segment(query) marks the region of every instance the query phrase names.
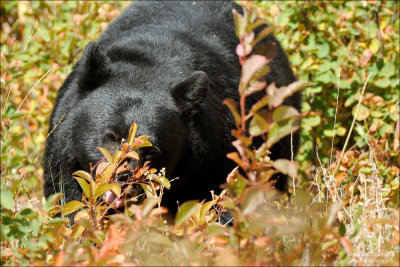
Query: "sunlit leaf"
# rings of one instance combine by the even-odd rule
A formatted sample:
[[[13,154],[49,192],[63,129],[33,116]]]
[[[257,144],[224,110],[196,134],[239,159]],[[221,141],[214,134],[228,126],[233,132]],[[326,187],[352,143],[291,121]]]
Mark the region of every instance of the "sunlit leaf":
[[[123,151],[117,150],[116,150],[113,155],[112,159],[112,163],[118,163],[121,159],[123,155]]]
[[[128,158],[139,160],[139,156],[137,152],[135,151],[130,151],[129,153],[125,154],[126,155],[123,157]]]
[[[237,164],[244,170],[248,169],[246,168],[248,167],[244,164],[239,155],[237,152],[232,152],[227,154],[227,158],[231,159],[232,160]]]
[[[303,117],[302,119],[302,123],[305,124],[310,125],[308,126],[314,127],[320,124],[321,122],[321,117],[318,115],[310,115],[306,117]]]
[[[390,86],[390,80],[386,77],[379,79],[374,82],[375,86],[380,87],[378,88],[382,88],[384,89]]]
[[[144,183],[140,183],[141,186],[145,192],[147,198],[155,198],[157,197],[156,194],[150,185]]]
[[[106,161],[110,162],[112,161],[112,157],[110,153],[107,149],[99,147],[97,147],[103,155],[105,157]]]
[[[128,142],[129,145],[132,145],[134,143],[134,139],[135,139],[138,127],[136,123],[135,124],[134,122],[130,128],[127,142]]]
[[[324,58],[329,55],[329,44],[327,42],[323,42],[322,45],[321,44],[319,51],[315,54],[320,58]]]
[[[74,177],[79,177],[84,179],[89,182],[92,181],[92,176],[88,173],[84,171],[80,170],[75,172],[72,174]]]
[[[1,199],[1,206],[6,209],[11,210],[14,206],[14,201],[13,194],[8,190],[1,190],[0,201]]]
[[[354,106],[353,110],[352,111],[353,116],[356,116],[356,120],[359,121],[360,121],[364,120],[368,118],[370,114],[368,107],[364,105],[360,105],[359,109],[357,114],[355,114],[357,110],[357,106]]]
[[[106,192],[110,190],[112,190],[118,198],[119,197],[121,190],[120,186],[118,184],[114,183],[110,184],[107,183],[103,184],[102,184],[97,187],[94,194],[94,199],[96,199],[100,196],[104,194]],[[115,191],[117,192],[114,192]]]
[[[240,39],[243,35],[245,32],[246,22],[244,16],[239,13],[234,9],[232,11],[233,13],[234,23],[236,27],[236,36]]]
[[[378,39],[374,39],[371,41],[371,45],[370,43],[369,49],[373,52],[371,53],[376,54],[379,50],[379,41]]]
[[[74,239],[78,239],[82,237],[83,232],[85,231],[85,227],[83,227],[83,226],[79,224],[75,224],[73,228],[72,232],[70,236]]]
[[[148,177],[149,178],[154,181],[160,184],[165,187],[165,188],[170,189],[171,185],[169,180],[165,177],[156,175],[157,174],[149,174]]]
[[[64,216],[74,212],[85,206],[85,204],[81,202],[76,200],[73,200],[69,202],[63,207],[62,216]]]
[[[87,210],[81,210],[83,211],[79,211],[74,217],[74,222],[76,222],[83,219],[90,219],[91,217],[88,212]]]
[[[78,182],[80,186],[82,189],[84,196],[89,197],[90,197],[91,193],[90,195],[90,189],[89,185],[86,181],[86,180],[80,177],[74,176],[74,177]]]
[[[182,224],[187,221],[190,217],[196,213],[199,208],[198,201],[192,200],[193,201],[188,201],[182,204],[179,208],[175,218],[175,224],[178,225]]]
[[[205,203],[201,206],[200,213],[200,220],[203,220],[204,219],[206,215],[210,210],[216,202],[216,200],[211,200],[213,201],[209,201]]]

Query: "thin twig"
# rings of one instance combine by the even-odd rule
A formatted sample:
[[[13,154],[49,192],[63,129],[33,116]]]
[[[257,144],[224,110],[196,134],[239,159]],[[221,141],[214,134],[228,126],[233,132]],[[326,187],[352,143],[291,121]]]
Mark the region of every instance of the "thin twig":
[[[366,86],[368,82],[371,75],[371,73],[370,73],[367,78],[366,82],[364,84],[357,107],[356,111],[354,115],[353,121],[348,134],[343,148],[339,159],[336,166],[335,170],[332,175],[335,175],[339,169],[340,163],[345,151],[353,129],[355,122],[357,116],[360,108],[364,92],[365,92]]]
[[[336,126],[337,112],[339,99],[340,85],[341,68],[339,68],[338,80],[337,97],[335,112],[334,120],[333,131],[333,135],[332,139],[331,150],[329,164],[329,168],[330,168],[332,161],[333,148],[335,136],[336,130]]]

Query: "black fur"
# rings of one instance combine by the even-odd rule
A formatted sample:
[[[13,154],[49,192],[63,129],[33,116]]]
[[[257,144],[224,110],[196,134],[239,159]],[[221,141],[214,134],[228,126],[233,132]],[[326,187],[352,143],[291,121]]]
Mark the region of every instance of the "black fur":
[[[113,136],[118,139],[127,137],[130,125],[135,122],[139,125],[138,135],[151,135],[155,148],[138,151],[145,160],[150,160],[156,168],[166,167],[169,178],[179,177],[166,192],[163,202],[172,212],[176,211],[176,204],[191,199],[210,198],[210,190],[217,190],[235,164],[225,155],[233,150],[231,131],[234,127],[233,119],[227,108],[220,102],[231,97],[238,101],[238,86],[241,69],[235,50],[238,41],[236,37],[231,8],[241,9],[231,2],[199,1],[155,2],[145,1],[132,3],[117,19],[113,21],[97,41],[88,44],[81,58],[60,89],[50,121],[49,132],[52,132],[47,140],[44,159],[45,196],[64,190],[66,202],[81,198],[81,189],[71,174],[80,169],[89,171],[89,163],[97,163],[103,157],[95,147],[108,148],[119,143]],[[270,63],[271,71],[267,77],[267,82],[276,82],[277,86],[288,85],[295,80],[288,61],[277,40],[271,34],[262,43],[277,42],[277,57]],[[286,137],[272,149],[273,158],[291,158],[290,137]],[[300,109],[300,93],[288,99],[285,103]],[[280,179],[276,186],[282,190],[286,187],[286,179]],[[298,132],[293,137],[295,153],[298,146]],[[257,95],[247,99],[250,106],[257,100]]]

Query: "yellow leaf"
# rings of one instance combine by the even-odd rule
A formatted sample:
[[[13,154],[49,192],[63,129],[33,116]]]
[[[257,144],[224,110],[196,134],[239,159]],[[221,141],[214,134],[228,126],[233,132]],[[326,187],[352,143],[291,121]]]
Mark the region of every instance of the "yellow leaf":
[[[84,171],[80,170],[75,172],[72,175],[74,176],[83,178],[89,182],[92,180],[92,176],[88,173]]]
[[[81,208],[85,206],[85,204],[81,202],[76,200],[73,200],[69,202],[63,207],[62,216],[64,216],[74,212]]]
[[[374,54],[378,52],[379,48],[379,43],[378,39],[373,39],[371,42],[370,46],[369,47],[369,48],[372,52]]]

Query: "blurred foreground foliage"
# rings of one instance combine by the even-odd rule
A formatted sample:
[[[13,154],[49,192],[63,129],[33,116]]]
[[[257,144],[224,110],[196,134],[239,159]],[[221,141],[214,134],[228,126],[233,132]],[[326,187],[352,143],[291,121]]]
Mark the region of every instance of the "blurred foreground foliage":
[[[96,39],[108,24],[129,3],[108,1],[89,2],[61,1],[1,2],[1,242],[1,265],[29,265],[38,264],[71,265],[75,264],[88,265],[280,265],[399,265],[399,71],[399,5],[397,1],[350,1],[328,2],[258,1],[258,15],[272,25],[276,36],[286,51],[299,80],[312,83],[303,92],[304,99],[301,125],[302,137],[301,148],[296,160],[300,166],[297,176],[293,172],[288,195],[280,196],[266,183],[234,172],[227,178],[226,195],[216,196],[211,202],[201,203],[195,201],[184,203],[173,224],[167,224],[161,216],[165,211],[157,206],[158,201],[150,192],[142,204],[132,206],[128,213],[113,215],[102,225],[94,225],[81,214],[81,222],[71,229],[66,218],[53,218],[61,208],[58,203],[62,195],[55,195],[46,201],[42,197],[42,170],[39,162],[47,132],[47,124],[57,91],[88,42]],[[235,217],[233,227],[228,228],[218,223],[218,213],[227,207]],[[238,144],[238,155],[231,155],[240,165],[251,153],[244,153]],[[268,161],[256,166],[278,168],[279,164]],[[239,133],[238,140],[246,140]],[[248,7],[253,4],[240,2]]]

